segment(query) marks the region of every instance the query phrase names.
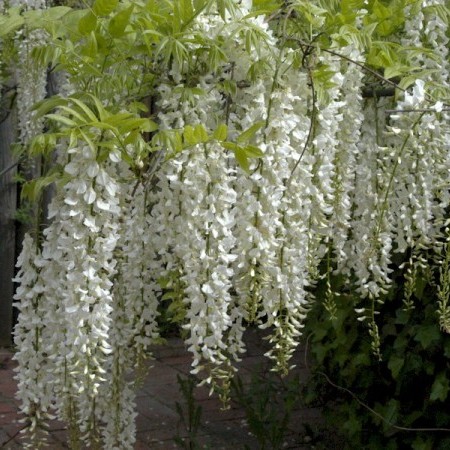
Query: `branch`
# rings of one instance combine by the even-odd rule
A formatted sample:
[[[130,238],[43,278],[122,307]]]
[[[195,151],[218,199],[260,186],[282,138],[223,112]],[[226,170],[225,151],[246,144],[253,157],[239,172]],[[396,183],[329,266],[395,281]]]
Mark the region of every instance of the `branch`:
[[[22,427],[14,434],[7,440],[1,444],[0,443],[0,448],[6,448],[7,445],[12,441],[24,430],[28,427],[29,427],[29,424],[27,423]]]
[[[368,98],[391,97],[395,95],[395,88],[391,87],[384,88],[378,89],[372,89],[368,87],[363,87],[362,90],[362,97],[364,98]]]
[[[330,49],[323,48],[313,44],[308,43],[298,38],[292,37],[286,37],[287,40],[291,40],[296,42],[303,46],[314,49],[318,49],[322,51],[330,54],[345,60],[359,67],[363,70],[373,75],[379,79],[399,90],[406,92],[406,89],[400,87],[398,84],[391,80],[386,78],[380,74],[375,70],[367,66],[360,62],[356,61],[349,57],[341,54]]]
[[[316,373],[324,377],[329,384],[335,388],[343,391],[347,393],[359,404],[381,420],[388,425],[393,428],[400,431],[425,432],[450,432],[450,428],[417,428],[405,427],[394,424],[362,401],[350,390],[342,386],[336,384],[330,379],[328,375],[320,371],[316,371]],[[312,335],[312,333],[308,335],[305,346],[305,353],[304,360],[305,366],[308,371],[310,370],[307,359],[308,351],[309,341]]]
[[[441,112],[431,108],[427,108],[429,109],[398,109],[400,110],[391,109],[385,110],[385,113],[388,114],[402,113],[419,112],[423,113],[430,112]],[[450,111],[450,108],[442,108],[442,110],[440,111]]]

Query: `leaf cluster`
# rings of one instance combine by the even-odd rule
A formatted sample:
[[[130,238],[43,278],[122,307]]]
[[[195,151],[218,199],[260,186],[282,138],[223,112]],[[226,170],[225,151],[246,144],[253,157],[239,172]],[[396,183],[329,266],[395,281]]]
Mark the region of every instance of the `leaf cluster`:
[[[298,405],[301,396],[300,383],[298,377],[292,377],[286,381],[266,368],[260,369],[252,374],[251,382],[245,385],[238,375],[232,381],[232,398],[245,410],[247,423],[250,431],[256,437],[260,449],[275,450],[284,448],[294,408]]]
[[[202,448],[198,441],[198,435],[200,430],[202,418],[202,407],[197,404],[194,394],[195,387],[197,386],[197,381],[195,377],[191,375],[185,378],[184,378],[177,374],[177,381],[179,386],[179,390],[185,403],[176,402],[176,410],[179,416],[178,435],[174,438],[174,442],[181,448],[192,450]],[[181,428],[187,434],[187,438],[182,438],[179,434]]]
[[[354,293],[340,296],[334,320],[330,320],[320,303],[313,306],[305,334],[311,333],[310,349],[314,359],[313,369],[316,373],[314,380],[305,391],[306,400],[324,405],[328,423],[335,430],[339,430],[347,440],[347,448],[388,449],[400,449],[404,448],[445,450],[450,444],[449,432],[406,431],[397,429],[394,425],[409,428],[448,428],[450,417],[447,406],[450,399],[450,336],[440,330],[436,309],[436,287],[424,278],[418,277],[414,287],[413,297],[417,307],[405,309],[401,301],[404,294],[404,278],[398,269],[396,281],[379,310],[382,321],[380,333],[383,360],[379,362],[371,356],[370,339],[365,336],[365,325],[357,320],[354,306],[358,300]],[[348,389],[362,402],[374,410],[377,415],[371,412],[347,392],[338,389],[327,382],[322,373],[326,374],[334,384]]]

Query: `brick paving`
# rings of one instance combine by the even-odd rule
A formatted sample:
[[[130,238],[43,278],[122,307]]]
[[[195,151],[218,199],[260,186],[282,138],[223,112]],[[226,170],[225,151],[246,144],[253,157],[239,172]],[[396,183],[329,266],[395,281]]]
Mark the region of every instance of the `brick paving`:
[[[177,401],[182,407],[186,402],[180,392],[177,380],[178,375],[186,377],[190,370],[191,356],[186,350],[180,338],[169,338],[166,345],[154,349],[154,355],[148,375],[137,395],[137,439],[135,450],[153,449],[160,450],[182,448],[175,443],[174,437],[186,438],[187,432],[183,426],[176,408]],[[198,448],[221,450],[247,449],[252,450],[260,449],[257,439],[250,433],[244,409],[233,401],[229,410],[221,411],[221,404],[216,396],[209,397],[207,387],[195,387],[194,394],[197,404],[202,407],[201,425],[195,439]],[[10,351],[0,349],[0,449],[23,449],[20,438],[17,434],[21,427],[17,411],[18,403],[14,397],[16,386],[13,377],[14,362]],[[321,426],[320,412],[316,409],[307,409],[299,405],[293,412],[288,431],[285,436],[283,448],[294,450],[307,450],[315,447],[305,444],[304,423],[313,429]],[[263,355],[268,346],[261,338],[261,333],[257,330],[249,330],[246,335],[247,353],[240,364],[239,374],[245,386],[249,383],[256,371],[264,373],[271,367]],[[50,428],[49,448],[53,450],[67,449],[65,425],[55,421]],[[299,376],[304,380],[308,375],[304,362],[304,354],[301,349],[294,356],[297,367],[291,376]]]

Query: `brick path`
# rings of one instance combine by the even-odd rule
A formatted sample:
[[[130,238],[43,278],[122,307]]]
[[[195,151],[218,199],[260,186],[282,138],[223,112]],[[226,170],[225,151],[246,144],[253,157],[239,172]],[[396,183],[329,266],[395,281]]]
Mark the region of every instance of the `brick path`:
[[[155,358],[151,363],[152,367],[137,398],[138,411],[137,426],[138,432],[135,450],[153,449],[160,450],[181,448],[174,443],[174,436],[186,437],[187,433],[181,425],[180,418],[176,410],[176,401],[183,405],[185,401],[179,391],[177,375],[185,376],[189,374],[191,358],[179,338],[170,338],[165,346],[155,348],[154,353]],[[222,411],[220,401],[215,397],[209,397],[206,387],[196,387],[194,393],[198,405],[202,407],[201,426],[197,436],[196,442],[205,448],[217,450],[259,449],[258,441],[249,431],[244,410],[234,403],[230,410]],[[16,387],[13,378],[14,363],[11,359],[12,354],[8,351],[0,349],[0,449],[22,449],[20,437],[11,438],[17,433],[21,426],[17,412],[17,402],[14,398]],[[302,424],[307,423],[312,429],[321,423],[318,410],[298,407],[293,413],[289,431],[286,435],[284,448],[296,450],[305,450],[313,447],[305,444]],[[255,370],[267,370],[268,365],[263,353],[267,350],[258,330],[250,330],[246,336],[248,351],[242,361],[239,373],[244,383],[249,382]],[[54,421],[51,425],[50,446],[51,450],[67,449],[65,425]],[[294,358],[298,367],[293,375],[297,374],[303,379],[308,376],[303,360],[304,354],[299,349]]]

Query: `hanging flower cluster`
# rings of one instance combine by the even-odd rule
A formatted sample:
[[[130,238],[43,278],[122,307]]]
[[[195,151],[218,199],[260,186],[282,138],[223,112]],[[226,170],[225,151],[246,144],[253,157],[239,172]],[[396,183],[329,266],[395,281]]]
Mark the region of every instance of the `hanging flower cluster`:
[[[30,31],[25,28],[16,33],[16,44],[18,61],[16,74],[17,86],[17,101],[20,141],[24,144],[28,144],[30,140],[42,131],[43,121],[35,119],[32,108],[36,103],[44,98],[46,94],[47,74],[47,68],[37,64],[36,59],[32,57],[33,49],[42,45],[42,41],[47,38],[42,30],[36,30]],[[22,0],[9,1],[11,7],[23,7],[27,10],[44,9],[47,5],[45,0],[36,0],[34,1]]]
[[[416,62],[433,70],[394,99],[362,98],[363,87],[377,71],[365,72],[365,41],[334,35],[330,49],[306,41],[288,23],[295,15],[290,7],[270,16],[254,15],[250,2],[213,6],[207,2],[200,10],[171,11],[166,20],[181,16],[165,27],[149,7],[141,11],[142,17],[128,23],[138,5],[125,3],[107,26],[94,28],[115,9],[97,0],[77,26],[82,36],[79,59],[66,65],[71,101],[54,100],[51,118],[63,125],[51,136],[59,141],[59,163],[63,173],[49,209],[51,222],[42,235],[26,237],[18,265],[16,302],[20,313],[16,334],[19,392],[23,412],[28,418],[32,449],[43,442],[46,424],[54,415],[68,422],[72,447],[91,443],[110,449],[132,448],[135,440],[135,383],[130,381],[132,373],[139,375],[151,344],[159,341],[158,306],[167,299],[185,334],[185,342],[193,357],[192,373],[199,373],[226,399],[236,363],[245,351],[243,335],[248,323],[267,330],[275,370],[285,374],[290,367],[318,280],[326,278],[325,306],[333,316],[340,296],[333,285],[333,274],[338,271],[362,297],[359,319],[368,321],[375,354],[379,352],[376,303],[389,288],[393,252],[412,252],[406,281],[412,285],[417,270],[422,270],[425,251],[441,251],[450,198],[450,164],[448,110],[435,94],[448,85],[448,40],[445,21],[426,12],[408,15],[401,38],[404,45],[433,49],[433,58],[421,53]],[[21,140],[26,144],[37,131],[27,111],[44,94],[42,73],[27,72],[31,50],[19,39],[20,74],[32,77],[36,92],[21,97]],[[120,57],[116,67],[100,32],[105,28],[119,46],[129,38],[135,47],[148,49],[142,64]],[[137,128],[145,114],[154,115],[144,140]],[[363,33],[368,10],[358,11],[354,33]],[[154,90],[150,108],[136,101],[150,85]],[[444,287],[440,301],[443,317],[449,313]],[[442,4],[437,1],[423,2],[423,6]]]
[[[21,270],[18,279],[22,287],[16,294],[17,306],[21,312],[16,332],[16,343],[20,349],[16,355],[20,369],[18,374],[20,398],[28,398],[36,389],[30,389],[28,371],[36,364],[45,368],[45,372],[50,379],[45,383],[43,402],[34,400],[32,412],[29,405],[23,403],[24,413],[37,419],[50,413],[50,407],[72,424],[73,439],[97,439],[96,420],[103,420],[102,402],[99,398],[105,383],[104,376],[108,365],[122,362],[111,345],[119,340],[120,326],[127,318],[123,317],[112,325],[113,299],[113,278],[117,273],[117,262],[114,252],[118,244],[120,227],[119,220],[122,211],[120,203],[120,188],[114,170],[98,163],[94,149],[87,145],[82,145],[67,150],[69,161],[65,165],[64,171],[68,180],[50,206],[50,216],[52,223],[44,232],[44,240],[40,256],[35,258],[36,274],[34,284],[24,283],[22,273],[36,246],[28,236],[20,262]],[[29,304],[28,297],[32,300],[33,313],[43,318],[38,322],[29,320],[24,308]],[[22,336],[27,336],[33,342],[22,343]],[[29,357],[30,350],[37,354],[32,361]],[[104,403],[109,397],[109,392],[104,392]],[[127,301],[124,294],[122,301]]]

